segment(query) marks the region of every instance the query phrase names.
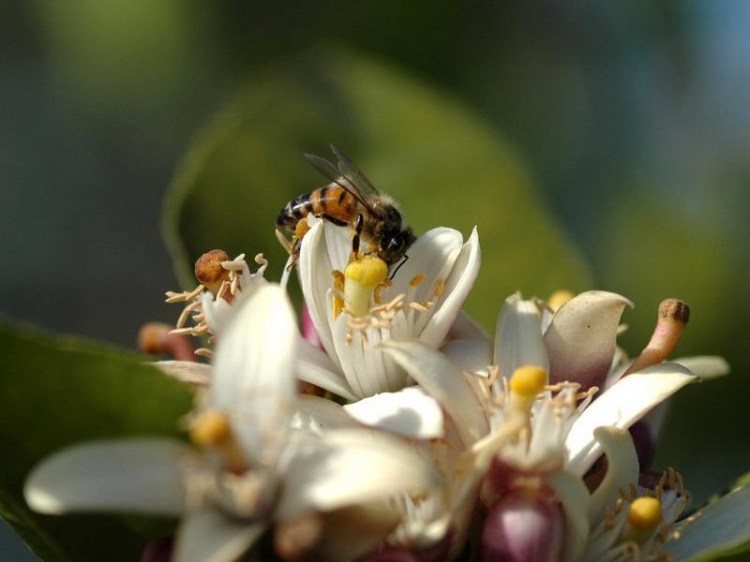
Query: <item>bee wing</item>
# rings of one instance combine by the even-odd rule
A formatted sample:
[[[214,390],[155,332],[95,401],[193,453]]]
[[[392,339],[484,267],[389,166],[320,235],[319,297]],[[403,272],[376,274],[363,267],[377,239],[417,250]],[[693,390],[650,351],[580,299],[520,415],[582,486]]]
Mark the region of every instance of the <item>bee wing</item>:
[[[377,190],[363,172],[341,151],[334,146],[330,145],[332,151],[339,161],[339,168],[340,174],[346,178],[355,185],[360,192],[368,199],[379,194]]]
[[[356,178],[351,177],[341,169],[322,157],[308,153],[303,156],[309,162],[323,175],[350,193],[366,208],[372,212],[372,208],[368,201],[369,197],[369,191],[374,189],[368,181],[365,187],[368,194],[363,193],[360,184]],[[359,172],[363,177],[363,173]],[[371,186],[368,189],[367,185]]]

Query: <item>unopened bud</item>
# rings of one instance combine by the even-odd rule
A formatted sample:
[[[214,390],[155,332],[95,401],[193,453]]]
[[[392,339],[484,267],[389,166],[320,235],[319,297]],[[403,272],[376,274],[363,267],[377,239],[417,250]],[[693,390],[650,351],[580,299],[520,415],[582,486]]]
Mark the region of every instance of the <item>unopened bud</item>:
[[[504,498],[491,508],[484,523],[481,539],[480,560],[486,562],[555,562],[560,559],[563,542],[564,523],[561,507],[551,498],[531,492],[520,491]]]

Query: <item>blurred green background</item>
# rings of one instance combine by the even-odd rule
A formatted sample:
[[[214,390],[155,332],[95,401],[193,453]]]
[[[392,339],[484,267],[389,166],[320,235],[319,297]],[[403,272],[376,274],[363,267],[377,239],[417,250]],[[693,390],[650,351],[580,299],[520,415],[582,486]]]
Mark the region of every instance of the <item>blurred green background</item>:
[[[440,224],[479,228],[486,263],[470,307],[490,330],[506,293],[518,289],[544,297],[560,285],[576,290],[596,287],[621,292],[637,304],[624,318],[631,328],[622,338],[623,347],[635,354],[648,340],[659,301],[672,295],[690,302],[694,317],[677,354],[723,354],[734,368],[730,378],[688,388],[673,403],[656,464],[678,466],[699,501],[750,468],[750,450],[745,439],[750,364],[744,314],[748,313],[750,176],[750,10],[748,2],[557,2],[550,0],[494,2],[292,2],[264,5],[236,0],[25,1],[0,4],[0,224],[2,228],[0,313],[60,331],[81,334],[131,347],[140,322],[153,319],[173,321],[177,311],[163,304],[162,291],[179,286],[159,230],[163,199],[171,182],[173,196],[198,185],[220,209],[231,208],[231,224],[246,224],[248,235],[228,251],[266,252],[274,214],[288,198],[322,183],[300,157],[305,150],[327,155],[322,138],[341,146],[381,188],[396,195],[418,232]],[[223,228],[223,215],[209,220],[217,231],[201,231],[200,215],[187,203],[170,223],[194,251],[204,241],[224,242],[237,229]],[[249,203],[233,207],[222,182],[248,185]],[[0,545],[0,560],[32,559],[7,540]],[[206,170],[219,161],[238,177],[213,176]],[[3,372],[4,385],[23,374]],[[241,144],[231,128],[241,122]]]

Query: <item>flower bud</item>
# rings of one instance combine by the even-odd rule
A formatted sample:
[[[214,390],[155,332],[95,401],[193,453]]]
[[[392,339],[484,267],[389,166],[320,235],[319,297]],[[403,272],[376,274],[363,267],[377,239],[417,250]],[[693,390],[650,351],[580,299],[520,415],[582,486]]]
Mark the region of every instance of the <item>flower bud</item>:
[[[528,491],[519,491],[502,499],[491,508],[484,523],[481,539],[480,561],[485,562],[551,562],[559,560],[562,546],[564,525],[561,508],[552,497],[547,497]]]

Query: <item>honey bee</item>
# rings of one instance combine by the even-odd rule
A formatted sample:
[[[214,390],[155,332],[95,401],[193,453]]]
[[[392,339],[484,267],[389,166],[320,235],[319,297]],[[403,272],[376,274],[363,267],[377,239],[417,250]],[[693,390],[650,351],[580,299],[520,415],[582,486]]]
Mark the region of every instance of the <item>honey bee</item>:
[[[298,196],[282,208],[276,220],[277,228],[295,232],[288,248],[295,262],[298,257],[301,241],[308,228],[306,218],[309,214],[340,226],[349,226],[353,231],[352,248],[353,255],[366,254],[375,254],[389,266],[408,259],[406,252],[416,239],[411,229],[403,226],[402,217],[392,198],[379,193],[362,171],[357,167],[337,148],[330,146],[338,161],[338,167],[322,157],[305,153],[305,158],[320,172],[332,182],[328,185]]]

